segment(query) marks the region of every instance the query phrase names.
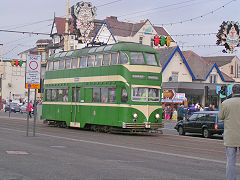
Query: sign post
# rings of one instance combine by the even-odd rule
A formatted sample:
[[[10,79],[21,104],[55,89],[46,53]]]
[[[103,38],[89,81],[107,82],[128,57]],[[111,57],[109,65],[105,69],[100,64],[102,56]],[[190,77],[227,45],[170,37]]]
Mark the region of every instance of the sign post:
[[[29,129],[29,110],[31,114],[30,107],[30,89],[35,89],[34,106],[34,117],[33,132],[33,136],[35,136],[36,117],[36,89],[40,89],[40,82],[41,64],[41,57],[40,55],[36,55],[28,54],[27,56],[26,65],[25,88],[29,89],[28,90],[28,95],[27,114],[27,130],[26,134],[28,137]]]

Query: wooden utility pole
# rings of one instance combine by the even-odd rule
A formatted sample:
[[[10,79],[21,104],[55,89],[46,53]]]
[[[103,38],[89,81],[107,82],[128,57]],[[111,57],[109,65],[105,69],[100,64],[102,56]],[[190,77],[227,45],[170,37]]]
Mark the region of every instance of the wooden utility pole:
[[[65,28],[64,43],[64,51],[68,51],[68,45],[69,31],[69,23],[68,25],[69,19],[69,0],[67,0],[66,9],[66,13]]]

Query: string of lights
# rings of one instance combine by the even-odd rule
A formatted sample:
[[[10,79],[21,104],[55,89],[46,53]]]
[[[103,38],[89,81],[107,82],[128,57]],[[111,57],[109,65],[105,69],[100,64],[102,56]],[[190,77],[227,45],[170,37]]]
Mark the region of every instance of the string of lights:
[[[235,1],[238,1],[236,0],[232,0],[227,3],[209,12],[202,15],[198,16],[188,19],[176,22],[167,23],[163,24],[165,23],[157,24],[154,25],[159,25],[164,26],[173,25],[180,24],[193,21],[199,19],[200,19],[207,16],[215,13],[215,12],[220,10],[224,8],[228,5]]]

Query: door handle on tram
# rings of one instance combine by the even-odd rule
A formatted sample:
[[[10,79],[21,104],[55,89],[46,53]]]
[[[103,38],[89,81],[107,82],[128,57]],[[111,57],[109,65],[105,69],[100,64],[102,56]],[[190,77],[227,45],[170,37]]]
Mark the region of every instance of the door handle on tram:
[[[78,107],[78,113],[79,111],[79,105]]]
[[[71,114],[72,112],[72,104],[71,106]]]

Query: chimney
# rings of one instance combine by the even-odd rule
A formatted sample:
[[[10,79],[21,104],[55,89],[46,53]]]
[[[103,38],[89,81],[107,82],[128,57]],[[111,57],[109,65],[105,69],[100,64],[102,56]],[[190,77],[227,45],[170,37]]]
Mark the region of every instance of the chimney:
[[[109,16],[111,17],[107,17],[107,21],[108,20],[118,21],[116,16]]]

